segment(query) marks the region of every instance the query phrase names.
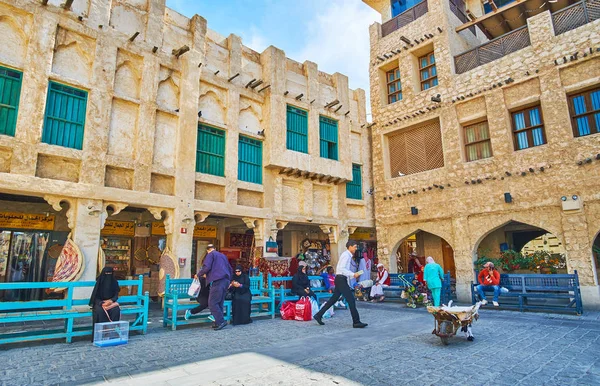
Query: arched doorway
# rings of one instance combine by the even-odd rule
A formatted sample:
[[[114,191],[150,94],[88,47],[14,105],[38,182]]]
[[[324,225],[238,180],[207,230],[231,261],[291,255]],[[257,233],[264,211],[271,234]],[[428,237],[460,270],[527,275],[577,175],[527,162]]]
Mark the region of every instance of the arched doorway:
[[[595,271],[595,279],[597,284],[600,284],[600,277],[599,279],[598,274],[600,267],[600,231],[596,236],[592,245],[592,251],[594,263],[593,264],[593,268]]]
[[[456,278],[456,269],[454,259],[454,251],[451,245],[444,239],[434,234],[419,230],[405,238],[398,243],[394,251],[393,260],[395,257],[396,268],[395,272],[409,272],[409,262],[411,254],[415,254],[423,266],[427,256],[432,256],[438,264],[440,264],[445,272],[450,271],[451,277]]]
[[[488,232],[475,247],[474,262],[474,269],[478,270],[488,261],[492,261],[500,272],[549,273],[566,273],[566,253],[561,241],[558,237],[545,229],[516,221],[511,221]]]

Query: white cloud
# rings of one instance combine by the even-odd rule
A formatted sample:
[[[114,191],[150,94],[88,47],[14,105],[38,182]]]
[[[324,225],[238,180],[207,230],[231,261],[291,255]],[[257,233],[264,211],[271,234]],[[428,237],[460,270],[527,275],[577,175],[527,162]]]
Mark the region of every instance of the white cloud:
[[[290,56],[299,61],[309,60],[318,64],[320,70],[329,73],[339,72],[348,76],[351,89],[360,88],[364,89],[367,95],[367,112],[370,113],[369,84],[369,64],[370,54],[369,25],[380,19],[380,15],[360,1],[354,0],[331,0],[320,7],[316,18],[307,24],[307,32],[306,45],[297,51],[291,52]]]
[[[241,33],[242,41],[244,45],[260,53],[266,49],[270,45],[267,38],[264,36],[256,26],[252,25],[249,31]]]

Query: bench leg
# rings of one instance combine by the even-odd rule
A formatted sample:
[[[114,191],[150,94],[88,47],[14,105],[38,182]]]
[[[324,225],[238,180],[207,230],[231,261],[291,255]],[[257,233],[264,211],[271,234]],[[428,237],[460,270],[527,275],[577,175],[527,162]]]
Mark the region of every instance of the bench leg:
[[[66,338],[66,342],[69,343],[73,342],[72,341],[73,323],[73,318],[69,318],[65,320]],[[93,330],[92,333],[93,335]]]
[[[173,302],[173,305],[171,314],[172,322],[171,327],[172,331],[176,331],[177,325],[177,300],[176,298]]]
[[[147,298],[145,302],[145,306],[143,318],[143,328],[142,333],[144,336],[147,332],[147,328],[149,315],[149,299]]]

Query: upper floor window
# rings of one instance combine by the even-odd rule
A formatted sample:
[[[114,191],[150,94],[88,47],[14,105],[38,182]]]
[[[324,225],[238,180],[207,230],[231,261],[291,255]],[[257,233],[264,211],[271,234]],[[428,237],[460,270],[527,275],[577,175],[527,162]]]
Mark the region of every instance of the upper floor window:
[[[0,134],[14,136],[15,134],[22,78],[22,73],[18,71],[2,67],[0,67]]]
[[[198,127],[196,165],[196,172],[204,173],[219,176],[224,176],[225,160],[225,131],[201,124]]]
[[[467,162],[478,160],[491,157],[492,155],[491,143],[489,134],[488,121],[482,122],[464,127],[465,149]]]
[[[440,121],[437,119],[432,121],[421,123],[406,129],[402,129],[387,136],[390,178],[394,178],[444,167],[444,159]]]
[[[82,150],[86,114],[87,96],[88,95],[86,91],[74,88],[58,83],[50,81],[49,84],[48,93],[42,138],[42,142],[55,145]]]
[[[305,110],[297,108],[293,106],[287,105],[287,124],[286,145],[287,149],[304,153],[308,153],[308,112]]]
[[[512,114],[513,136],[514,140],[515,150],[520,150],[541,145],[546,144],[546,140],[542,115],[540,106],[535,106],[533,107],[513,112]]]
[[[424,0],[391,0],[392,13],[392,17],[395,17],[400,14],[420,3]]]
[[[516,0],[494,0],[494,4],[496,5],[496,8],[500,8],[511,3],[515,1]],[[485,14],[490,13],[494,11],[494,9],[490,3],[489,1],[485,1],[484,4],[484,12]]]
[[[356,164],[352,164],[352,172],[353,180],[346,183],[346,197],[348,198],[362,200],[362,178],[361,165]]]
[[[320,115],[320,157],[326,158],[338,161],[338,125],[337,121]]]
[[[245,181],[258,184],[262,184],[262,142],[245,136],[240,135],[238,149],[238,180]]]
[[[388,104],[390,104],[402,100],[402,87],[400,77],[400,72],[398,67],[392,70],[387,72],[386,71],[387,90],[388,100]]]
[[[600,87],[592,90],[570,96],[569,97],[569,108],[572,121],[572,126],[575,137],[579,137],[599,133],[600,131]]]
[[[421,90],[426,90],[433,87],[438,85],[437,73],[434,54],[435,53],[431,52],[426,55],[419,58],[419,66],[421,86]]]

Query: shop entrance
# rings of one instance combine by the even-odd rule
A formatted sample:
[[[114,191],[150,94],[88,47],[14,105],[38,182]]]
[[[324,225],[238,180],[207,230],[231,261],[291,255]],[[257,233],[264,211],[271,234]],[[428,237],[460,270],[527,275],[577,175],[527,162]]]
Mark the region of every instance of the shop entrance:
[[[425,259],[429,256],[433,257],[436,263],[440,264],[445,272],[449,271],[452,278],[456,278],[456,272],[453,249],[447,241],[437,235],[423,231],[417,231],[400,242],[395,254],[396,260],[396,268],[398,273],[414,273],[419,274],[425,263]]]
[[[63,246],[69,233],[66,224],[66,218],[52,209],[42,198],[4,194],[0,194],[0,282],[12,283],[23,282],[38,282],[51,281],[54,275],[54,269]],[[13,290],[0,291],[0,301],[23,301],[44,299],[52,296],[39,289]]]

